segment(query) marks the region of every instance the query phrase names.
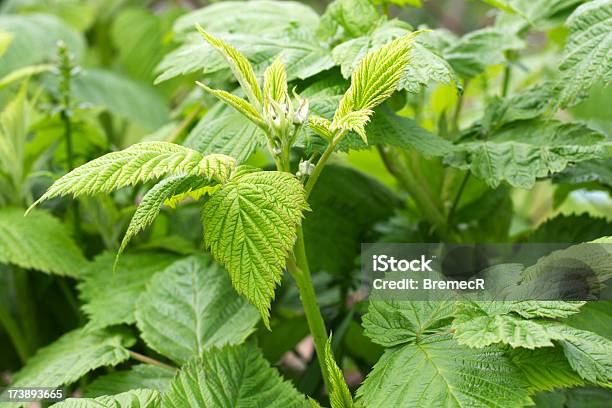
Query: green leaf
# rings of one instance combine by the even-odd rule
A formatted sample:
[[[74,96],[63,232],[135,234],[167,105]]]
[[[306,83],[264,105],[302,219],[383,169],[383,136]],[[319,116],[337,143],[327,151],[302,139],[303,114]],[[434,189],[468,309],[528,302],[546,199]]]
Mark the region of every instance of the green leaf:
[[[391,347],[405,343],[417,341],[424,336],[438,332],[450,323],[452,315],[452,304],[444,301],[434,302],[417,301],[413,302],[407,301],[370,301],[367,314],[363,318],[363,325],[366,335],[376,343],[387,347]]]
[[[233,73],[256,111],[258,111],[262,105],[262,93],[251,64],[246,57],[229,44],[207,33],[200,25],[196,25],[197,30],[207,42],[223,54]]]
[[[81,34],[77,32],[56,17],[48,14],[1,14],[0,19],[0,29],[11,34],[12,39],[2,57],[2,64],[0,64],[0,78],[20,68],[45,62],[55,57],[57,52],[56,44],[58,40],[64,41],[71,53],[75,55],[76,59],[80,60],[85,52],[85,41]]]
[[[512,362],[522,373],[525,380],[529,383],[530,392],[543,391],[547,391],[556,388],[572,387],[583,384],[582,379],[575,373],[565,357],[560,347],[547,347],[534,350],[529,350],[518,348],[510,351],[509,357]]]
[[[337,366],[332,350],[332,337],[330,336],[326,344],[325,351],[325,363],[331,387],[330,394],[330,402],[332,408],[353,408],[353,400],[343,375],[343,371]]]
[[[457,78],[455,72],[448,62],[436,51],[424,41],[422,42],[416,42],[410,52],[410,62],[406,68],[398,85],[398,89],[406,89],[408,92],[417,93],[425,86],[431,82],[435,82],[447,85],[457,84]]]
[[[369,143],[365,132],[365,127],[374,111],[367,109],[361,109],[359,110],[350,112],[344,115],[340,118],[332,122],[330,130],[333,132],[339,131],[347,131],[345,132],[353,131],[357,133],[365,144]]]
[[[276,286],[280,281],[283,267],[293,245],[297,228],[302,218],[302,212],[308,209],[301,183],[289,173],[255,171],[238,174],[229,182],[211,196],[204,206],[203,212],[204,234],[205,243],[215,258],[224,264],[238,293],[242,294],[254,304],[259,311],[265,324],[269,326],[269,311]]]
[[[134,389],[115,395],[101,396],[94,399],[86,398],[69,398],[59,403],[53,405],[54,408],[96,408],[100,407],[117,408],[161,408],[161,397],[158,391],[145,389]]]
[[[105,193],[143,181],[147,181],[167,175],[188,175],[199,176],[208,180],[222,183],[228,179],[235,166],[235,160],[225,155],[213,154],[204,156],[198,152],[182,146],[165,142],[143,142],[129,147],[121,151],[109,153],[85,164],[73,170],[56,181],[48,190],[34,205],[46,200],[59,196],[71,194],[75,197],[82,195],[98,193]]]
[[[240,113],[232,109],[228,108],[218,115],[212,110],[207,112],[191,131],[185,140],[184,145],[196,150],[205,155],[214,153],[219,154],[225,154],[234,158],[239,163],[245,162],[250,156],[255,149],[264,139],[263,131],[256,125]]]
[[[87,397],[96,397],[117,394],[129,391],[135,389],[146,389],[159,391],[161,393],[165,392],[174,376],[175,372],[165,368],[153,365],[145,364],[133,365],[129,370],[120,370],[98,377],[86,386],[84,394]]]
[[[362,110],[367,111],[372,109],[389,97],[396,89],[402,74],[409,62],[408,55],[415,37],[420,32],[416,32],[401,37],[383,46],[377,50],[368,53],[360,62],[351,77],[351,86],[343,96],[335,113],[332,123],[332,128],[346,116],[353,112]]]
[[[523,41],[514,34],[498,28],[490,27],[470,32],[464,36],[458,41],[445,49],[443,55],[457,73],[464,78],[471,78],[483,72],[486,67],[499,64],[506,62],[505,51],[522,49],[524,45]]]
[[[14,264],[21,267],[35,269],[43,272],[74,277],[80,277],[82,269],[86,266],[87,262],[80,250],[71,238],[68,232],[60,221],[43,211],[33,211],[28,217],[24,217],[23,209],[4,207],[0,211],[0,262]]]
[[[148,252],[128,253],[124,255],[115,272],[113,270],[115,254],[110,252],[106,252],[95,259],[82,273],[83,280],[79,283],[80,299],[84,302],[82,309],[89,318],[86,328],[91,329],[96,329],[114,325],[135,323],[134,310],[136,301],[141,293],[145,291],[145,286],[154,274],[163,270],[178,258],[169,254]]]
[[[228,344],[241,344],[253,330],[259,318],[257,311],[244,299],[236,295],[224,270],[209,257],[202,255],[190,257],[175,263],[162,272],[154,276],[148,285],[147,291],[142,294],[136,304],[136,321],[144,340],[149,347],[179,363],[184,363],[192,357],[202,355],[203,351]]]
[[[542,178],[563,170],[568,164],[581,161],[607,157],[611,154],[612,144],[602,135],[581,124],[571,123],[561,123],[553,120],[547,121],[515,121],[488,135],[487,140],[468,141],[454,145],[457,152],[446,157],[447,164],[462,169],[469,169],[476,176],[495,189],[503,180],[515,187],[530,189],[538,178]]]
[[[92,105],[101,107],[118,116],[134,122],[147,130],[155,130],[168,122],[170,118],[166,101],[159,91],[151,86],[130,79],[116,72],[100,69],[89,69],[83,71],[72,80],[72,90],[75,99],[81,102],[86,102]]]
[[[321,24],[318,29],[319,33],[322,37],[334,37],[339,28],[345,35],[351,37],[357,37],[366,34],[372,30],[382,19],[373,4],[368,0],[338,0],[333,2],[329,5],[321,19]]]
[[[285,68],[279,57],[277,58],[272,65],[269,66],[264,73],[264,104],[267,105],[268,101],[272,100],[282,104],[288,94],[287,83],[287,78]]]
[[[114,366],[128,359],[129,355],[125,347],[134,341],[122,333],[107,330],[89,331],[78,329],[67,333],[51,344],[38,350],[36,354],[26,362],[25,366],[14,375],[13,387],[45,387],[54,388],[73,383],[87,373],[97,368],[107,366]]]
[[[605,86],[612,78],[612,59],[610,55],[612,51],[612,0],[594,0],[582,5],[576,9],[568,19],[566,23],[570,30],[570,35],[564,53],[563,60],[559,68],[563,72],[559,83],[561,88],[560,103],[561,107],[573,106],[582,100],[595,83],[602,82]]]
[[[207,92],[216,97],[221,101],[227,104],[235,109],[258,126],[264,128],[266,126],[260,114],[253,105],[241,98],[226,91],[212,89],[199,81],[195,83]]]
[[[448,336],[429,336],[417,343],[387,349],[357,392],[359,402],[369,407],[416,406],[424,408],[445,407],[489,407],[493,404],[498,406],[511,407],[529,405],[531,401],[527,391],[527,383],[522,380],[521,374],[504,354],[503,350],[491,347],[484,349],[471,349],[460,345]]]
[[[145,194],[137,208],[132,218],[124,236],[117,254],[117,261],[131,239],[144,229],[152,224],[159,213],[163,204],[170,200],[175,196],[188,194],[196,190],[206,187],[210,183],[196,176],[175,176],[164,179],[158,183]]]
[[[188,406],[206,408],[248,408],[256,406],[269,408],[308,407],[307,403],[304,397],[297,392],[289,382],[283,380],[276,370],[270,367],[270,365],[253,345],[246,344],[241,346],[227,347],[204,352],[203,356],[195,358],[185,365],[172,382],[170,389],[163,395],[163,406],[171,408],[183,408]]]
[[[583,306],[579,313],[573,315],[564,320],[564,323],[575,328],[593,332],[612,341],[612,301],[592,301]]]
[[[543,222],[534,231],[529,234],[528,242],[537,243],[547,243],[551,242],[566,243],[576,243],[590,241],[602,236],[612,230],[612,222],[600,217],[590,217],[587,212],[582,214],[560,214]]]

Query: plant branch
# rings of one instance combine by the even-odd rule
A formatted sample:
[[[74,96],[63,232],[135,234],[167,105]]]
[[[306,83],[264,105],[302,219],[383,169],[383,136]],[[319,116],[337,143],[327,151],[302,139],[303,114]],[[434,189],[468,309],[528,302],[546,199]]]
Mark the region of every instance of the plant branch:
[[[146,364],[153,365],[167,369],[176,372],[178,369],[175,367],[157,360],[142,354],[135,352],[131,350],[128,350],[130,357],[135,360]]]
[[[25,337],[14,318],[10,315],[9,311],[4,308],[4,306],[0,305],[0,326],[4,328],[8,335],[14,347],[21,362],[25,363],[30,355],[29,347]]]
[[[470,177],[471,173],[468,169],[465,175],[458,190],[448,214],[447,220],[447,224],[450,226],[454,216],[457,207],[463,193],[466,185]]]

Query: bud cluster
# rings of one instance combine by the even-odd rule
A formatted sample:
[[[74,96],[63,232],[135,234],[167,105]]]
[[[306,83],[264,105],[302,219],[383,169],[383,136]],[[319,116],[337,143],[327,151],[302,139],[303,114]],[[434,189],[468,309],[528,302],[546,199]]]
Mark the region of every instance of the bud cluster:
[[[265,102],[263,112],[264,119],[269,129],[273,144],[272,153],[278,156],[288,151],[295,142],[300,131],[303,125],[307,122],[309,109],[309,100],[300,98],[294,91],[293,93],[297,103],[295,107],[287,93],[281,102],[268,98]]]

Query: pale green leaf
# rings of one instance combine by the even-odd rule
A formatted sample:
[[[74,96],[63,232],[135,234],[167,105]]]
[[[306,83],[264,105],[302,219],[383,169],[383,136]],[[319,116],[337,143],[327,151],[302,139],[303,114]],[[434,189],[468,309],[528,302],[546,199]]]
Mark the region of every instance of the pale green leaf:
[[[95,398],[69,398],[59,403],[52,405],[53,408],[161,408],[161,395],[156,390],[142,389],[134,389],[115,395],[102,396]]]
[[[97,397],[105,395],[111,395],[126,392],[135,389],[147,389],[159,391],[161,393],[165,392],[176,373],[170,369],[158,366],[147,364],[140,364],[132,366],[129,370],[120,370],[98,377],[85,387],[84,397]]]
[[[49,64],[39,64],[23,67],[11,72],[3,77],[0,78],[0,90],[10,85],[14,82],[42,73],[48,72],[54,69],[54,66]]]
[[[521,379],[521,374],[504,354],[503,350],[498,348],[472,349],[460,345],[448,336],[429,336],[414,344],[387,349],[357,392],[358,401],[368,407],[410,407],[431,408],[446,407],[450,408],[473,407],[488,408],[492,406],[509,407],[516,407],[530,404],[527,389],[528,384]]]
[[[310,129],[320,136],[331,142],[332,134],[330,130],[331,126],[331,121],[323,117],[314,115],[310,115],[308,119],[308,125]]]
[[[228,179],[235,166],[235,160],[225,155],[213,154],[205,156],[194,150],[175,144],[164,142],[143,142],[129,147],[121,151],[109,153],[78,167],[56,181],[48,190],[35,204],[54,197],[71,194],[75,196],[98,193],[107,193],[125,186],[133,185],[139,182],[151,180],[167,175],[187,175],[200,176],[208,180],[222,183]]]
[[[566,23],[570,30],[570,35],[564,53],[560,68],[563,74],[560,83],[561,90],[560,103],[563,107],[574,105],[584,98],[588,91],[597,83],[608,84],[612,79],[612,0],[594,0],[586,3],[577,8],[568,19]]]
[[[437,302],[417,301],[370,301],[368,308],[368,312],[363,318],[363,325],[365,329],[365,334],[376,343],[387,347],[391,347],[401,344],[417,341],[424,336],[438,332],[450,323],[452,315],[452,303],[441,301]]]
[[[265,325],[269,324],[268,318],[275,287],[280,281],[283,267],[295,240],[297,227],[301,222],[303,211],[308,208],[301,183],[289,173],[255,171],[238,174],[211,196],[204,206],[203,213],[204,233],[205,243],[217,260],[224,264],[238,293],[242,294],[254,304],[261,314]]]
[[[64,225],[54,217],[43,211],[33,211],[28,217],[24,217],[23,209],[5,207],[0,210],[0,262],[12,264],[25,268],[35,269],[43,272],[74,277],[79,277],[87,262],[80,250],[71,238]]]
[[[264,128],[266,126],[260,114],[255,107],[245,100],[224,90],[214,90],[200,82],[196,82],[202,89],[216,97],[223,102],[229,105],[245,116],[247,118],[258,126]]]
[[[147,252],[142,251],[137,253],[128,253],[124,255],[115,272],[113,272],[115,253],[107,252],[97,257],[82,273],[82,280],[79,284],[80,298],[84,303],[82,309],[89,318],[86,328],[95,329],[113,325],[126,324],[133,324],[135,320],[134,313],[135,303],[139,295],[145,291],[145,286],[154,274],[163,270],[178,258],[172,254]]]
[[[51,344],[38,350],[36,354],[28,360],[23,368],[14,375],[11,387],[43,387],[56,388],[73,383],[87,373],[97,368],[107,366],[114,366],[128,359],[129,355],[125,347],[134,340],[121,333],[108,330],[88,331],[78,329],[67,333]],[[21,406],[25,404],[15,404],[10,406]]]
[[[194,407],[207,408],[248,408],[255,407],[278,408],[305,408],[309,406],[304,397],[297,392],[290,382],[284,381],[276,370],[272,368],[255,346],[248,344],[207,351],[200,357],[195,358],[185,365],[172,382],[169,390],[163,394],[163,407],[174,408]]]
[[[332,337],[330,336],[326,344],[325,351],[325,363],[327,372],[331,387],[330,394],[330,402],[332,408],[353,408],[353,400],[343,375],[343,371],[339,368],[335,360],[332,349]]]
[[[200,25],[196,25],[197,30],[207,42],[223,54],[226,60],[249,100],[256,110],[259,110],[262,105],[262,92],[256,77],[252,66],[248,59],[231,45],[211,35],[203,29]]]
[[[259,318],[257,310],[243,298],[235,293],[225,271],[207,255],[189,257],[175,263],[157,275],[149,282],[147,291],[140,296],[136,305],[136,320],[143,339],[154,350],[180,363],[184,363],[192,357],[201,355],[205,350],[230,344],[241,344],[253,330]]]
[[[185,195],[206,187],[209,183],[205,180],[196,176],[174,176],[162,180],[158,183],[145,194],[132,217],[117,254],[117,260],[126,247],[130,240],[141,231],[151,225],[161,210],[162,205],[173,203],[172,199],[178,195]]]
[[[369,121],[373,111],[369,109],[360,109],[360,110],[349,112],[338,119],[333,121],[330,128],[331,132],[342,131],[353,131],[359,135],[364,143],[368,143],[367,137],[365,131],[365,127]]]
[[[288,94],[287,83],[287,79],[285,67],[279,57],[277,58],[272,65],[267,68],[264,73],[264,105],[266,105],[270,99],[279,103],[284,103],[285,99]]]

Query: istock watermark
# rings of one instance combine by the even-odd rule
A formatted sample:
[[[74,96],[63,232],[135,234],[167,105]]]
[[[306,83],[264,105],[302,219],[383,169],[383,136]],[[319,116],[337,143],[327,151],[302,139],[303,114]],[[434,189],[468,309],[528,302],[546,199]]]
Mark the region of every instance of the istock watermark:
[[[605,283],[612,275],[612,244],[593,243],[569,244],[451,244],[444,243],[424,244],[362,244],[361,262],[363,277],[362,283],[371,300],[439,300],[466,299],[490,301],[561,300],[612,300],[612,292]]]

